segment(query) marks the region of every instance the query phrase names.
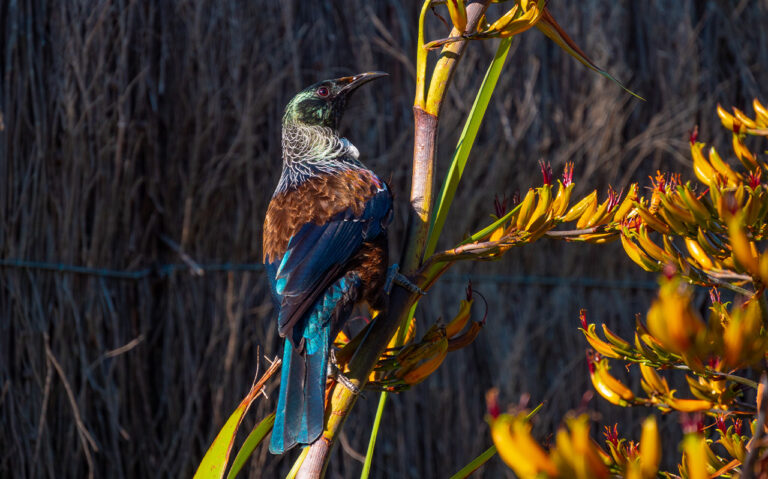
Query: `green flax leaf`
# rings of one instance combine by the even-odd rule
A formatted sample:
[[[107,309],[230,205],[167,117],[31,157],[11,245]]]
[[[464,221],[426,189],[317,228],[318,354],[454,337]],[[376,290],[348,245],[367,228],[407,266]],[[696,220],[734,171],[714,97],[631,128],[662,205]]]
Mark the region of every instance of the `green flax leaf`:
[[[432,219],[425,252],[425,258],[434,253],[439,238],[450,208],[477,134],[508,53],[512,38],[506,38],[501,40],[493,60],[481,85],[453,155],[452,162],[438,198],[436,211]]]
[[[234,479],[245,464],[255,449],[272,429],[275,418],[275,413],[271,413],[255,426],[244,442],[233,461],[232,466],[227,476],[227,479]]]
[[[611,80],[617,84],[628,93],[645,102],[645,99],[632,91],[610,74],[596,65],[579,47],[567,34],[554,19],[549,11],[545,8],[542,18],[536,25],[539,30],[569,54],[590,69]]]
[[[226,469],[233,444],[239,427],[245,414],[253,402],[258,396],[261,388],[254,387],[242,401],[228,419],[217,435],[210,447],[203,458],[193,478],[222,478]]]

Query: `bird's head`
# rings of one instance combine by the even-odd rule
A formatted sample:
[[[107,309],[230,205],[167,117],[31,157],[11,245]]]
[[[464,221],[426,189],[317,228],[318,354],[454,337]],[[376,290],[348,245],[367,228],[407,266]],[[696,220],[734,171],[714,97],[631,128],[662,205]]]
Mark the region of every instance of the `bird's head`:
[[[286,108],[283,120],[284,125],[298,123],[309,126],[319,126],[337,129],[347,102],[352,93],[360,86],[370,81],[388,75],[382,72],[368,72],[360,74],[322,81],[308,87],[298,93],[289,103]]]

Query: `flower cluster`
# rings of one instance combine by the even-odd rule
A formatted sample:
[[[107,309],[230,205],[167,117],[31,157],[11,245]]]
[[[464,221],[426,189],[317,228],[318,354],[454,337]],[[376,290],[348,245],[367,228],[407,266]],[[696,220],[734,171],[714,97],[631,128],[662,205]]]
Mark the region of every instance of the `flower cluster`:
[[[446,3],[454,29],[458,32],[461,36],[432,41],[424,46],[428,49],[434,49],[462,39],[479,40],[493,38],[507,38],[520,34],[533,27],[544,17],[546,23],[549,17],[546,7],[546,0],[519,0],[499,18],[490,24],[484,14],[478,23],[477,31],[465,33],[467,22],[466,6],[463,0],[448,0]]]
[[[682,181],[680,175],[657,173],[647,196],[641,198],[637,184],[633,184],[622,201],[614,192],[600,204],[594,191],[568,209],[547,207],[540,224],[546,227],[575,220],[577,229],[562,235],[548,234],[569,240],[608,241],[619,238],[628,257],[647,271],[661,272],[659,290],[644,319],[637,315],[633,337],[625,339],[602,324],[601,333],[581,310],[581,330],[592,349],[587,350],[587,364],[592,384],[600,396],[615,405],[653,407],[664,413],[678,411],[683,418],[682,456],[675,477],[698,478],[745,475],[747,467],[755,478],[768,470],[768,443],[760,438],[768,431],[765,424],[768,413],[768,378],[759,384],[752,378],[768,357],[768,305],[764,297],[768,276],[768,249],[761,251],[760,242],[768,238],[768,186],[760,182],[768,173],[768,165],[746,146],[747,135],[768,136],[768,110],[755,99],[755,119],[734,108],[733,115],[718,107],[720,121],[733,135],[733,151],[745,171],[728,164],[712,147],[706,152],[695,129],[690,138],[694,174],[702,185]],[[660,452],[655,420],[646,420],[640,444],[619,437],[617,427],[606,429],[606,449],[601,448],[582,431],[587,418],[568,418],[548,452],[532,439],[526,414],[501,414],[490,419],[492,436],[502,458],[521,477],[641,477],[674,476],[658,472]],[[512,211],[502,233],[493,232],[498,242],[514,234],[522,241],[539,233],[528,229],[530,217],[517,222],[526,210],[522,206]],[[639,367],[641,391],[634,391],[611,371],[611,360]],[[693,286],[710,287],[710,305],[705,316],[695,304]],[[688,392],[672,389],[666,376],[673,372],[684,374]],[[578,446],[579,464],[568,463],[562,457],[572,457]],[[539,199],[546,199],[545,185],[534,192]],[[723,301],[720,290],[730,290],[731,301]],[[742,435],[744,421],[750,424],[751,435]],[[758,402],[750,404],[756,392]]]
[[[697,141],[697,132],[692,133],[690,140],[694,174],[703,185],[683,184],[678,176],[657,175],[651,197],[639,199],[624,220],[621,239],[626,252],[632,260],[648,271],[659,271],[670,263],[687,279],[697,284],[729,287],[732,279],[763,284],[768,283],[768,256],[758,251],[756,243],[766,237],[765,219],[768,214],[768,187],[760,182],[768,165],[760,160],[745,144],[747,134],[768,136],[768,116],[760,101],[754,100],[756,118],[752,120],[736,108],[733,116],[718,106],[718,113],[724,126],[733,132],[733,152],[747,172],[741,173],[724,161],[713,146],[704,154],[705,144]],[[662,237],[655,243],[650,236],[654,231]]]
[[[466,291],[466,298],[461,300],[457,314],[446,325],[439,319],[424,334],[419,341],[415,341],[416,335],[416,323],[412,320],[403,338],[393,337],[388,347],[371,373],[366,388],[396,392],[404,390],[423,381],[440,367],[448,353],[468,346],[477,338],[485,323],[485,318],[472,320],[472,307],[475,302],[474,296],[479,294],[473,291],[470,283]],[[345,373],[351,356],[359,345],[359,340],[365,336],[365,331],[361,331],[351,341],[342,331],[336,339],[335,346],[340,349],[335,355],[337,363]]]
[[[657,423],[654,416],[649,416],[643,424],[642,436],[639,443],[619,437],[617,425],[613,430],[606,427],[605,449],[590,437],[590,424],[587,414],[571,415],[565,419],[565,425],[555,433],[554,443],[547,449],[539,444],[532,436],[531,413],[525,411],[514,413],[500,413],[489,413],[487,420],[490,426],[491,436],[501,458],[522,479],[545,477],[586,478],[605,478],[614,476],[642,479],[656,478],[661,458],[661,444]]]

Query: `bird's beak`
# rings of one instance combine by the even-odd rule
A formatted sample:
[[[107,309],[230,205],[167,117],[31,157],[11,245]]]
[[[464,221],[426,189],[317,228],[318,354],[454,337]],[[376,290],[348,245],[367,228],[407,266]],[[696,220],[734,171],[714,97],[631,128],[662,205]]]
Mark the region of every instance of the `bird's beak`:
[[[336,82],[341,88],[341,92],[348,94],[362,85],[378,78],[388,76],[388,73],[373,71],[375,72],[366,72],[352,76],[344,77],[337,79]]]

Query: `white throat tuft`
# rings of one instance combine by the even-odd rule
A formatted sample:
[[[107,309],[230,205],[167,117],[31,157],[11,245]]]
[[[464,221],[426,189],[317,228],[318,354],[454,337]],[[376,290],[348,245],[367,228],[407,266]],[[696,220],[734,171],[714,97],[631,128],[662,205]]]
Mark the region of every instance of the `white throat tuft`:
[[[289,125],[284,125],[282,134],[283,166],[282,174],[275,193],[284,191],[319,173],[336,173],[365,167],[359,162],[359,151],[348,139],[338,136],[337,132],[330,128],[321,126],[310,126],[296,123]]]

